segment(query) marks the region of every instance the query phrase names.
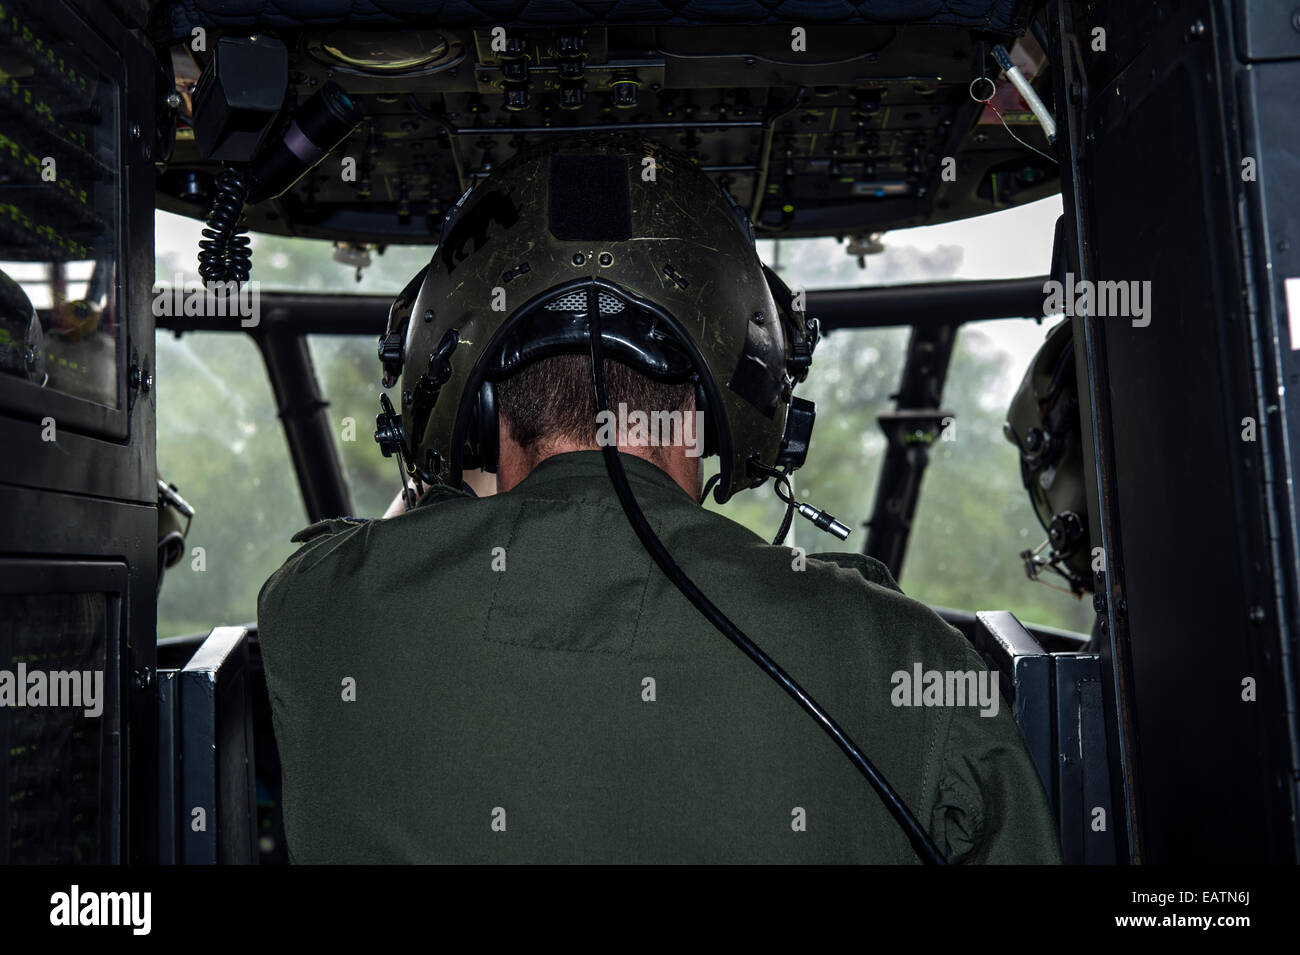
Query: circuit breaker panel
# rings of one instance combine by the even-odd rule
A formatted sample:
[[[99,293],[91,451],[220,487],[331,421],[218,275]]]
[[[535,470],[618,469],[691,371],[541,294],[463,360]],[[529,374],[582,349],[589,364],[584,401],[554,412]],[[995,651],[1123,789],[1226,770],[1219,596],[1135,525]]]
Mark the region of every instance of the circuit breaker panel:
[[[154,439],[151,289],[155,74],[133,5],[99,0],[0,1],[0,447],[0,669],[0,861],[41,863],[149,861],[154,830],[130,822],[150,812],[153,726],[154,612],[158,494]]]

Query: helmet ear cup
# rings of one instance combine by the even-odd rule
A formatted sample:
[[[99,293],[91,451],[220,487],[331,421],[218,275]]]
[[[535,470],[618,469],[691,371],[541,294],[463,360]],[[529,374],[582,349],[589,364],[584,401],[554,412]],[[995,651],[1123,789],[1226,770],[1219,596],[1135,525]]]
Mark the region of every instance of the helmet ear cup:
[[[489,473],[496,473],[499,453],[499,428],[495,390],[491,381],[484,380],[478,390],[466,440],[466,447],[462,463],[464,469],[481,469]]]

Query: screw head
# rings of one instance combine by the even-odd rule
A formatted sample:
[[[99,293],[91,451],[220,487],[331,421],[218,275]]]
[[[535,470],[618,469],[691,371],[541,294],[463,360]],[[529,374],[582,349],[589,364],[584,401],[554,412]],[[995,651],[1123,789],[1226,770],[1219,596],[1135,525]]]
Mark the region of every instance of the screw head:
[[[585,262],[585,255],[580,252],[576,252],[572,257],[572,261],[575,266],[582,266]]]
[[[613,256],[608,252],[602,252],[599,256],[599,264],[602,266],[608,266],[612,264]]]

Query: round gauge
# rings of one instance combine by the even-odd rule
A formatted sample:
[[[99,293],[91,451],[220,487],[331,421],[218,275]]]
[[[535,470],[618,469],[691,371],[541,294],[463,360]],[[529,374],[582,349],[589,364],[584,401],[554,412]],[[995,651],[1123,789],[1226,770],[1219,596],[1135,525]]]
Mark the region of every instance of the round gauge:
[[[439,32],[425,30],[377,31],[337,30],[326,34],[320,42],[319,51],[321,56],[343,67],[365,73],[378,75],[401,74],[426,69],[446,57],[450,47],[447,41]]]

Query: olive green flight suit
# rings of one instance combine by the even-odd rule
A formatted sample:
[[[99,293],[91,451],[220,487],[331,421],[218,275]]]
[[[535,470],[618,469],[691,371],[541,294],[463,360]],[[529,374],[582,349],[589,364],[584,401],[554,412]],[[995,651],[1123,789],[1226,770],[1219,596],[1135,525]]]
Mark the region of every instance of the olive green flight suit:
[[[918,858],[872,788],[810,717],[706,620],[655,567],[625,518],[597,451],[549,457],[509,493],[481,499],[446,488],[433,488],[412,512],[389,520],[320,522],[295,536],[303,545],[265,584],[259,598],[260,638],[283,768],[283,806],[290,859],[296,862],[765,862],[914,863]],[[857,554],[800,557],[703,508],[652,463],[623,456],[637,500],[671,554],[706,594],[817,699],[867,753],[953,862],[1059,862],[1052,812],[1004,699],[992,718],[975,706],[895,706],[896,671],[985,669],[963,638],[926,607],[904,596],[881,564]]]

